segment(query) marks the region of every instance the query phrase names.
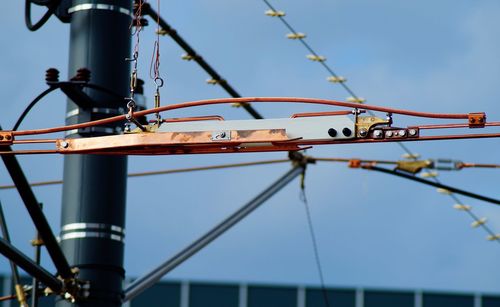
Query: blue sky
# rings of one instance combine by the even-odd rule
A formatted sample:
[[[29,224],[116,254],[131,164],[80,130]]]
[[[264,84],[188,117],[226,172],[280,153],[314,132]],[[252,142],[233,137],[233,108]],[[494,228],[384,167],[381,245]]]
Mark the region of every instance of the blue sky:
[[[286,11],[288,20],[296,27],[339,74],[348,78],[348,84],[371,104],[423,111],[452,113],[486,111],[490,120],[500,120],[498,104],[500,69],[500,3],[496,1],[401,1],[337,0],[281,1],[271,2],[279,9]],[[345,165],[322,164],[309,167],[306,185],[327,285],[467,291],[500,293],[499,244],[487,241],[483,230],[471,228],[469,217],[453,209],[453,201],[430,188],[380,174],[348,169]],[[244,96],[301,96],[343,100],[348,96],[341,88],[326,81],[327,74],[319,65],[306,59],[307,53],[299,43],[285,38],[287,31],[279,21],[263,14],[267,8],[262,1],[164,1],[161,12],[167,21]],[[129,276],[139,276],[182,248],[250,199],[288,169],[287,164],[240,169],[129,179],[127,199],[127,232],[125,267]],[[171,274],[168,278],[316,285],[318,281],[304,208],[299,198],[299,183],[294,181],[249,217]],[[29,101],[44,89],[44,71],[50,67],[57,67],[65,79],[68,59],[69,27],[54,18],[38,32],[32,34],[23,26],[23,1],[5,2],[4,27],[0,76],[2,99],[1,126],[10,128]],[[162,95],[163,104],[227,96],[220,88],[205,84],[206,75],[196,64],[180,60],[182,50],[166,36],[161,41],[161,72],[166,82]],[[450,158],[473,162],[497,163],[500,149],[498,139],[408,143],[411,149],[427,158]],[[285,153],[159,157],[130,157],[130,172],[285,157]],[[0,191],[0,197],[8,217],[14,242],[27,253],[31,253],[29,243],[34,231],[16,191]],[[443,182],[497,198],[500,175],[496,170],[472,170],[440,174]],[[326,157],[355,157],[379,159],[399,159],[403,151],[393,144],[327,146],[310,150],[308,154]],[[54,94],[42,102],[23,124],[23,128],[47,127],[63,124],[65,101],[61,94]],[[31,156],[19,158],[31,181],[62,178],[62,156]],[[34,188],[38,198],[43,201],[53,229],[58,233],[61,198],[61,187]],[[147,81],[146,96],[153,97],[153,87],[147,76],[154,38],[153,27],[149,25],[142,36],[139,75]],[[487,217],[490,226],[500,233],[500,210],[492,205],[462,198],[478,215]],[[176,112],[172,116],[219,114],[227,118],[249,118],[243,110],[220,106],[206,109]],[[265,117],[287,117],[294,113],[312,110],[304,106],[255,106]],[[11,183],[2,164],[0,168],[0,184]],[[414,124],[414,120],[398,117],[396,124]],[[0,271],[8,272],[7,261],[0,259]]]

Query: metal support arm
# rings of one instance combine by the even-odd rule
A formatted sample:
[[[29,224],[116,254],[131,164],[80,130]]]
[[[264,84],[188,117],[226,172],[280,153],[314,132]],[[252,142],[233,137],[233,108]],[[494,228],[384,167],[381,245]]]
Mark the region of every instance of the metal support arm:
[[[137,279],[126,288],[124,292],[124,302],[129,301],[156,283],[166,274],[181,264],[228,230],[252,212],[272,196],[279,191],[291,181],[302,173],[306,166],[302,164],[297,164],[293,168],[253,199],[198,239],[171,258],[141,278]]]
[[[49,272],[38,265],[32,260],[4,239],[0,237],[0,253],[16,264],[32,276],[36,277],[47,286],[55,293],[61,293],[63,286],[63,282],[54,276]]]

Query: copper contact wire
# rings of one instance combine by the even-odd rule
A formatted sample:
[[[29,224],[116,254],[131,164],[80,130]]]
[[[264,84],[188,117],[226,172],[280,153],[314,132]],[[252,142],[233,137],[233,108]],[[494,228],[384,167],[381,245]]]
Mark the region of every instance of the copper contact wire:
[[[459,164],[460,169],[461,168],[500,168],[500,164],[490,164],[472,163],[463,163],[463,162]]]
[[[438,129],[465,128],[469,128],[469,124],[438,124],[436,125],[424,125],[408,127],[409,128],[417,128],[421,130],[426,129]],[[500,126],[500,122],[490,122],[483,125],[486,127],[491,127]]]
[[[157,108],[135,112],[134,115],[138,117],[150,114],[179,109],[201,106],[222,104],[245,103],[257,102],[262,103],[266,102],[271,103],[281,102],[296,103],[303,103],[324,105],[344,107],[359,109],[365,109],[369,110],[410,116],[443,119],[468,119],[469,114],[448,114],[436,113],[420,112],[368,105],[362,105],[355,103],[343,102],[332,100],[308,98],[284,97],[247,97],[245,98],[231,98],[204,100],[194,101],[176,104],[168,105]],[[113,123],[119,121],[126,121],[125,114],[99,120],[65,126],[51,128],[17,131],[13,131],[13,136],[26,135],[45,134],[77,129],[85,128]]]

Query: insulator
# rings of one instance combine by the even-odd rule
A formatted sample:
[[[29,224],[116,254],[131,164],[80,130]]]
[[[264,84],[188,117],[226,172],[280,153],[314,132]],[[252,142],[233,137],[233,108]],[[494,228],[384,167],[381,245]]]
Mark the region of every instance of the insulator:
[[[480,226],[480,225],[484,225],[488,219],[483,217],[483,218],[480,219],[475,221],[471,224],[471,227],[476,228]]]
[[[77,71],[76,75],[70,80],[75,81],[79,81],[88,82],[90,81],[91,73],[89,69],[85,68],[79,68]]]
[[[349,96],[351,97],[347,97],[346,100],[347,102],[363,104],[366,100],[365,98],[359,97],[355,97]]]
[[[265,11],[265,13],[267,16],[276,17],[282,17],[286,15],[285,12],[277,10],[273,10],[272,9]]]
[[[298,32],[294,33],[290,33],[285,36],[289,39],[304,39],[306,36],[306,34]]]
[[[408,159],[416,159],[420,158],[420,154],[415,153],[409,154],[410,153],[406,153],[402,155],[403,158]]]
[[[342,83],[347,81],[348,80],[344,77],[340,76],[329,76],[328,78],[327,76],[327,81],[334,83]]]
[[[456,204],[452,207],[458,210],[466,211],[470,211],[471,210],[471,206],[462,204]]]
[[[189,61],[193,60],[195,57],[191,55],[187,54],[183,54],[181,58],[184,60]]]
[[[487,238],[487,240],[491,241],[500,240],[500,234],[495,234],[497,235],[489,235]]]
[[[426,178],[434,178],[438,176],[439,175],[438,172],[434,171],[430,171],[432,172],[423,172],[421,175],[421,177]]]
[[[45,79],[47,83],[52,82],[58,82],[59,80],[59,72],[57,69],[53,68],[48,68],[45,75]]]
[[[309,60],[317,62],[322,62],[326,61],[326,58],[323,56],[316,55],[310,54],[306,56]]]
[[[451,195],[452,193],[452,192],[446,189],[442,188],[438,188],[437,191],[439,193],[446,195]]]

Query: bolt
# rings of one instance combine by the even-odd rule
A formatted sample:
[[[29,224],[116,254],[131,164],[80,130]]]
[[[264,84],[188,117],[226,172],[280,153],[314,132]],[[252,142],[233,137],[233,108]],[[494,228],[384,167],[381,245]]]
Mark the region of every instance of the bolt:
[[[10,135],[6,135],[5,138],[7,141],[11,140],[11,136]]]
[[[408,131],[410,136],[416,136],[417,134],[417,130],[415,129],[409,129],[409,131]]]
[[[406,131],[404,130],[400,130],[398,133],[399,136],[402,137],[406,136]]]
[[[68,142],[64,141],[63,140],[60,144],[62,148],[67,148],[69,146]]]
[[[380,130],[375,130],[374,132],[374,136],[377,137],[381,137],[382,135],[382,131]]]
[[[391,131],[387,131],[386,133],[386,137],[392,137],[393,136],[393,132]]]
[[[226,137],[226,133],[225,132],[221,132],[220,134],[220,138],[225,138]]]
[[[334,137],[338,136],[337,135],[337,131],[333,128],[330,128],[328,131],[329,136]]]
[[[366,137],[368,133],[367,129],[363,129],[365,128],[359,130],[359,136],[364,137]]]
[[[344,136],[348,137],[351,136],[352,132],[352,130],[346,127],[344,128],[343,128],[342,132]]]
[[[3,135],[0,135],[0,141],[3,140],[4,136],[3,138]]]
[[[470,123],[475,123],[475,119],[474,118],[470,118]]]

